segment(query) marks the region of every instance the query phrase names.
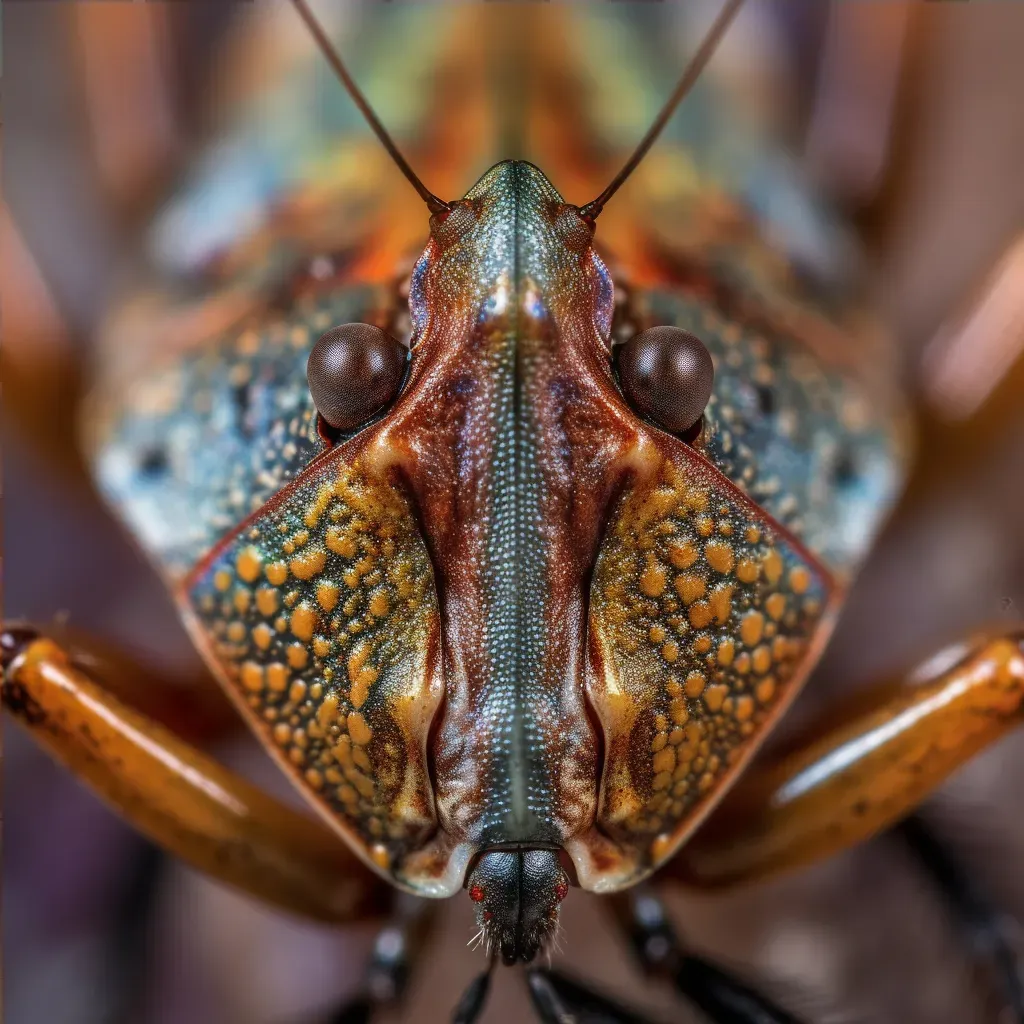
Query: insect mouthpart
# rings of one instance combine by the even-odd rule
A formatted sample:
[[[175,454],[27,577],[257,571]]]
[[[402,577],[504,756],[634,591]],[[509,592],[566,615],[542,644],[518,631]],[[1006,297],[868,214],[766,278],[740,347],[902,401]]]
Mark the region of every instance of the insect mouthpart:
[[[506,965],[530,962],[552,942],[557,929],[559,905],[569,892],[569,880],[560,863],[559,851],[553,849],[485,850],[467,877],[467,890],[477,909],[478,934],[488,954],[498,952]]]

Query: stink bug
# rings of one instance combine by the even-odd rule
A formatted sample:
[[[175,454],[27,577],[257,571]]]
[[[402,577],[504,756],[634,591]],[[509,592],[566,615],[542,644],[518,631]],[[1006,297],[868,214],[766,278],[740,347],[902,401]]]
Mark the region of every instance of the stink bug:
[[[125,389],[100,386],[92,425],[98,482],[166,574],[196,644],[249,725],[320,816],[316,822],[289,811],[103,693],[72,653],[32,628],[11,626],[4,635],[4,701],[12,714],[159,843],[253,894],[316,917],[345,922],[378,914],[394,888],[426,899],[468,895],[489,964],[533,964],[553,946],[560,907],[575,887],[607,895],[650,970],[664,972],[716,1021],[793,1019],[717,967],[684,952],[652,896],[631,897],[649,878],[713,887],[765,876],[844,848],[897,820],[965,758],[1009,729],[1019,717],[1024,683],[1020,634],[990,635],[964,646],[753,779],[743,772],[793,698],[824,647],[842,595],[898,488],[902,456],[899,401],[873,380],[872,348],[840,310],[826,312],[724,197],[697,193],[688,220],[701,245],[656,252],[617,280],[598,250],[604,211],[684,98],[741,4],[729,1],[637,151],[596,200],[569,204],[539,167],[518,158],[497,162],[457,201],[430,193],[390,140],[302,0],[294,2],[347,89],[427,207],[429,238],[408,279],[384,304],[346,269],[290,278],[284,291],[215,337],[131,371]],[[527,982],[542,1020],[639,1018],[547,969],[530,967]],[[481,1016],[491,968],[463,994],[456,1020]],[[377,971],[401,973],[383,946]]]

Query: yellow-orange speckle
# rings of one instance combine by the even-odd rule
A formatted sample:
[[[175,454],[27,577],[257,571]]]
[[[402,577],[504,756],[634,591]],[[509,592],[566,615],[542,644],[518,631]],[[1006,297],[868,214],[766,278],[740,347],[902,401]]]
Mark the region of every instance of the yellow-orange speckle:
[[[786,598],[784,594],[776,592],[770,595],[765,602],[765,609],[769,615],[773,620],[778,621],[782,618],[786,608]]]
[[[261,587],[256,592],[256,602],[257,608],[262,615],[269,617],[276,613],[278,606],[278,593],[275,589],[268,587]]]
[[[668,548],[668,557],[673,566],[679,569],[684,569],[688,568],[696,561],[699,556],[698,552],[693,544],[689,541],[671,543]]]
[[[769,648],[765,645],[761,645],[752,652],[752,664],[755,672],[759,674],[764,674],[770,669],[772,662],[771,654]]]
[[[302,644],[297,642],[289,645],[286,654],[287,660],[290,666],[296,670],[304,668],[308,661],[308,649]]]
[[[232,580],[231,573],[226,570],[222,569],[216,572],[213,578],[215,588],[219,591],[225,591],[231,586]]]
[[[348,733],[351,737],[353,742],[363,746],[369,743],[372,737],[372,730],[361,713],[356,711],[349,714],[347,720]]]
[[[713,713],[721,710],[723,702],[728,693],[728,687],[718,684],[706,688],[703,698],[706,707]]]
[[[711,623],[712,619],[712,611],[710,605],[704,601],[698,601],[690,606],[688,613],[688,617],[692,626],[699,629],[705,627]]]
[[[744,721],[748,720],[752,717],[754,709],[754,702],[752,697],[748,695],[741,695],[736,701],[734,711],[735,718],[739,721]]]
[[[734,588],[731,584],[721,584],[712,591],[709,600],[709,604],[716,623],[723,626],[729,619],[732,611],[732,596]]]
[[[327,552],[322,549],[314,547],[305,550],[290,561],[290,570],[298,579],[308,580],[322,571],[326,563]]]
[[[312,638],[316,623],[316,614],[311,606],[305,602],[301,602],[293,611],[290,618],[290,630],[298,639],[309,642]]]
[[[283,664],[278,662],[273,662],[266,667],[266,672],[267,684],[270,689],[276,692],[283,692],[288,688],[290,677],[287,667]]]
[[[245,661],[241,667],[240,672],[241,681],[244,688],[252,692],[258,692],[262,690],[264,685],[264,675],[262,666],[253,661]]]
[[[794,593],[798,594],[802,594],[806,592],[810,585],[811,579],[810,574],[807,569],[801,566],[797,566],[792,569],[789,575],[789,584]]]
[[[782,575],[783,565],[781,557],[775,549],[771,549],[765,556],[763,560],[763,566],[765,577],[769,583],[773,585],[777,584]]]
[[[715,571],[723,575],[731,572],[734,566],[735,558],[731,545],[718,541],[711,541],[705,547],[704,554],[707,562]]]
[[[704,690],[706,683],[704,675],[698,672],[691,672],[687,677],[684,688],[687,696],[691,698],[696,698],[700,697]]]
[[[676,763],[676,757],[675,748],[668,746],[655,754],[652,763],[652,767],[655,772],[670,772],[674,770]]]
[[[755,694],[759,702],[765,704],[771,701],[775,694],[776,690],[776,679],[771,676],[767,676],[758,682],[755,688]]]
[[[332,581],[322,581],[317,585],[316,594],[318,604],[327,612],[332,611],[338,602],[339,594],[339,587]]]
[[[760,566],[754,560],[747,558],[743,558],[737,563],[735,574],[738,579],[743,583],[748,584],[756,582],[760,574]]]
[[[264,570],[267,580],[274,586],[280,586],[284,584],[287,578],[288,573],[288,569],[286,564],[282,562],[275,562],[267,565]]]
[[[740,637],[745,646],[752,647],[759,643],[763,634],[764,624],[764,617],[760,612],[751,611],[744,616],[740,624]]]
[[[252,637],[253,641],[260,649],[265,650],[269,648],[273,634],[271,630],[266,624],[261,623],[252,629]]]
[[[675,581],[675,590],[687,606],[706,594],[706,585],[702,577],[691,575],[679,575]]]
[[[243,581],[250,583],[254,582],[259,578],[262,567],[262,558],[258,550],[252,546],[242,549],[236,559],[236,572]]]
[[[371,598],[369,604],[369,610],[372,615],[378,618],[382,618],[388,614],[390,609],[390,604],[386,593],[382,590],[378,590]]]

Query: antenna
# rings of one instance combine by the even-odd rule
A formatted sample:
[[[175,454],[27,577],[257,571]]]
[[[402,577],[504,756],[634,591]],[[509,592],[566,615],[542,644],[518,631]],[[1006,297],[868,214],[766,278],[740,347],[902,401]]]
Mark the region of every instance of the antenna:
[[[339,54],[324,32],[322,27],[304,0],[292,0],[293,5],[311,33],[319,47],[355,104],[394,162],[424,201],[431,213],[436,214],[450,209],[450,205],[428,190],[402,155],[348,72]]]
[[[597,218],[608,201],[634,171],[656,140],[682,100],[692,88],[717,48],[729,25],[742,5],[743,0],[727,0],[698,49],[691,59],[674,90],[646,134],[625,164],[612,181],[597,198],[580,209],[581,216],[592,221]]]

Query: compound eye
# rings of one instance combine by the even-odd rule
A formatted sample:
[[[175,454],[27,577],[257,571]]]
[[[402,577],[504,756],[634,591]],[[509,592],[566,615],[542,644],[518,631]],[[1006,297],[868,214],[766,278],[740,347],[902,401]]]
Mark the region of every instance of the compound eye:
[[[619,377],[626,396],[638,411],[673,433],[685,434],[698,424],[710,399],[714,378],[714,369],[710,354],[701,340],[687,331],[671,326],[660,326],[640,332],[620,347],[618,358]]]
[[[398,395],[408,351],[389,335],[377,327],[363,323],[350,323],[333,328],[321,336],[314,345],[307,362],[307,377],[309,389],[319,414],[328,425],[336,430],[347,431],[359,426],[392,401]]]

